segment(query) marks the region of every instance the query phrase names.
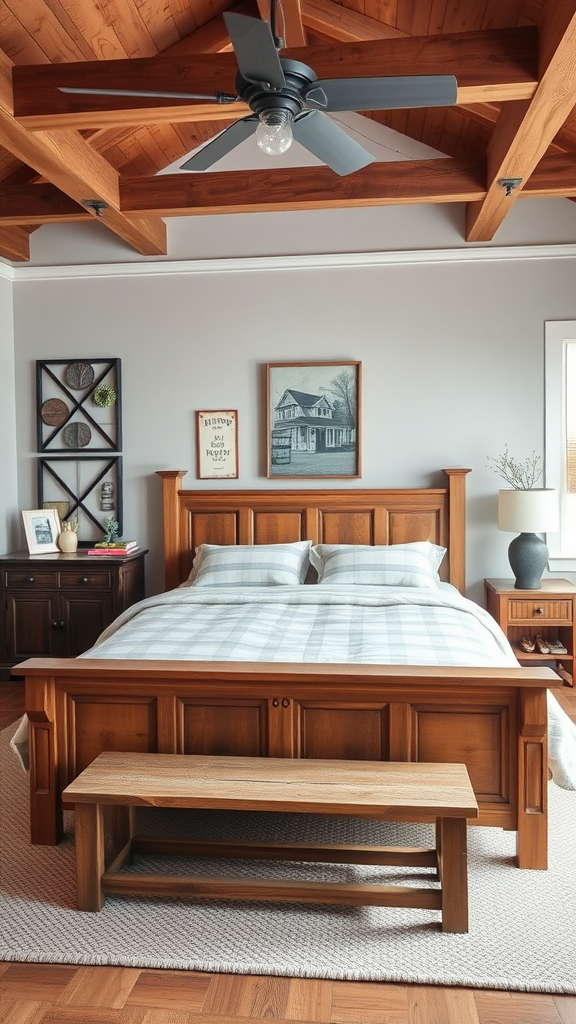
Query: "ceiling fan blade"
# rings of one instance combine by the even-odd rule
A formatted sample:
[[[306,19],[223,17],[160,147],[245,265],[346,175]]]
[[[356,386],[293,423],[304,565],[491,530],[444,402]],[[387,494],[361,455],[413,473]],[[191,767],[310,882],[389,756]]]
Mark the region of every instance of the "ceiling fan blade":
[[[310,111],[293,122],[293,134],[295,139],[310,152],[321,160],[337,174],[344,176],[358,170],[374,161],[375,157],[352,139],[328,117],[317,111]]]
[[[258,118],[245,118],[237,121],[222,132],[182,165],[180,169],[187,171],[201,171],[206,170],[245,140],[254,134],[259,123]]]
[[[221,92],[211,95],[177,92],[115,89],[75,87],[58,87],[58,91],[69,94],[113,96],[186,99],[203,100],[220,103],[228,103],[238,101],[238,96]]]
[[[452,76],[402,76],[342,79],[331,79],[313,82],[304,94],[305,102],[313,107],[328,111],[355,111],[455,105],[457,97],[457,80]]]
[[[270,27],[266,21],[226,11],[223,16],[233,45],[241,76],[249,82],[268,83],[278,89],[282,89],[287,85]]]

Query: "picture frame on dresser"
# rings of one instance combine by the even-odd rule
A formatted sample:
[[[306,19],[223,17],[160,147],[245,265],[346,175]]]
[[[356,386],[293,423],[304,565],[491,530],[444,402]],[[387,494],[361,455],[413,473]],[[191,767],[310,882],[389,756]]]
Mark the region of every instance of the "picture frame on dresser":
[[[341,361],[267,364],[266,404],[267,408],[267,478],[359,478],[361,474],[361,361]]]
[[[22,511],[22,515],[26,540],[30,555],[37,555],[55,553],[59,551],[57,543],[58,537],[61,531],[61,526],[58,511],[54,508],[42,508],[38,509]]]

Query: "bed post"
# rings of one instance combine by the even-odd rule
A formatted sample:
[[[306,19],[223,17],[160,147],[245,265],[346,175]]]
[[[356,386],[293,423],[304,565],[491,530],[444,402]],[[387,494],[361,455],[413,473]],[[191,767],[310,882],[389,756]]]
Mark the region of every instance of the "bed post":
[[[175,588],[181,583],[180,572],[180,561],[181,543],[180,539],[181,519],[178,504],[178,496],[186,470],[167,470],[165,471],[157,471],[157,475],[162,478],[163,494],[163,524],[165,575],[165,589],[170,590]]]
[[[55,692],[55,679],[49,674],[25,680],[25,703],[29,724],[30,774],[30,812],[31,840],[33,844],[56,845],[63,836],[63,820],[60,799],[60,789],[57,766],[59,761],[58,740],[56,725]]]
[[[465,576],[466,556],[466,475],[472,470],[464,468],[452,468],[442,470],[448,477],[448,515],[450,527],[449,532],[449,553],[450,581],[463,595],[465,592],[466,580]]]

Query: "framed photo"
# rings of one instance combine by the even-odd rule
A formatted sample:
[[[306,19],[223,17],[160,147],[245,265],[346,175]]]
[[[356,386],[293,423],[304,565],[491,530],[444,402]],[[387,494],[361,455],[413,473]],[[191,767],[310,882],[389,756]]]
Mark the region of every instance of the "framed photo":
[[[307,363],[279,363],[267,364],[267,474],[268,478],[291,477],[315,477],[352,478],[361,476],[360,419],[361,391],[361,362],[311,362]]]
[[[56,541],[61,531],[60,520],[56,509],[43,508],[35,510],[22,511],[24,527],[29,553],[33,555],[60,552]]]
[[[231,479],[238,478],[238,438],[237,433],[238,415],[236,410],[197,411],[196,435],[197,441],[197,475],[199,479]]]

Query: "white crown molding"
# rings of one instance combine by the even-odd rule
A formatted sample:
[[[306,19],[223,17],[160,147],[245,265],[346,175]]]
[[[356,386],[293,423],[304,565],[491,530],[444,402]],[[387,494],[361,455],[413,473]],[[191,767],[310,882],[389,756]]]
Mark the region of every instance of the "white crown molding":
[[[380,252],[210,259],[206,260],[152,260],[144,262],[33,267],[29,266],[6,267],[15,282],[121,277],[262,272],[295,270],[332,269],[355,267],[371,267],[391,265],[420,265],[440,263],[562,259],[576,257],[576,244],[557,244],[551,245],[480,247],[449,249]]]
[[[15,280],[15,268],[11,265],[4,262],[0,259],[0,279],[3,279],[11,281]]]

